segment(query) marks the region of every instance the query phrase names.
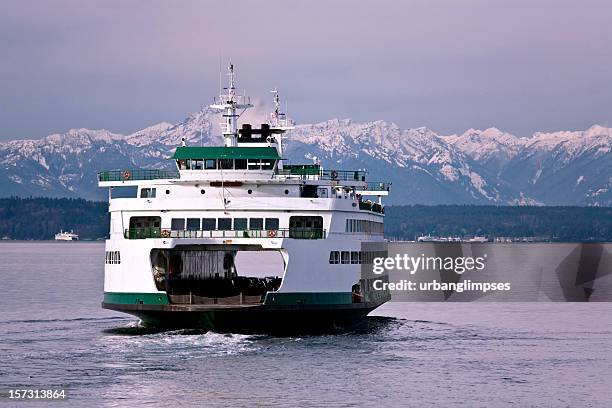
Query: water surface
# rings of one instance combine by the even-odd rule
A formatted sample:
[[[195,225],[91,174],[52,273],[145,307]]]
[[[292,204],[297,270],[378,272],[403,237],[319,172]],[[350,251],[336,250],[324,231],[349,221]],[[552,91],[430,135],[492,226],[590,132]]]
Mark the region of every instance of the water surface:
[[[0,276],[4,286],[0,300],[0,387],[65,387],[71,405],[90,406],[299,406],[483,406],[549,406],[554,407],[581,406],[608,407],[612,398],[612,303],[390,303],[377,310],[366,332],[292,337],[229,335],[185,330],[160,332],[140,328],[134,317],[101,309],[104,254],[103,243],[1,242]]]

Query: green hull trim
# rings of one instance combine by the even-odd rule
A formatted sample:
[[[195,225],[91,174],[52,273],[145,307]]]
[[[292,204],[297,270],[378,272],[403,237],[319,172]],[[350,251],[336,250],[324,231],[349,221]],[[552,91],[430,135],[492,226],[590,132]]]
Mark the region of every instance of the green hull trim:
[[[138,293],[116,292],[104,292],[104,303],[123,304],[135,304],[158,305],[165,305],[169,304],[168,298],[166,293]]]
[[[298,292],[290,293],[268,292],[265,297],[263,304],[266,305],[327,305],[352,304],[352,296],[351,292]]]

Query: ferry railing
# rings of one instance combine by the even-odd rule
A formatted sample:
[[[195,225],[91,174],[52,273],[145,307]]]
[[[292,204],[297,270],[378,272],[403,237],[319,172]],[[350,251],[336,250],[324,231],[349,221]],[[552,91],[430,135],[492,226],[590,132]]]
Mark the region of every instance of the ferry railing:
[[[347,181],[365,181],[365,176],[366,172],[361,170],[350,171],[348,170],[323,170],[316,168],[288,167],[286,166],[282,169],[278,169],[275,173],[276,176],[281,176],[291,178],[309,179]]]
[[[156,238],[161,238],[162,236],[161,232],[161,228],[131,228],[125,230],[124,237],[128,239],[135,239]]]
[[[367,190],[372,191],[389,191],[391,183],[385,182],[381,182],[367,181],[366,184],[364,188],[357,188],[357,191],[363,191]]]
[[[115,170],[103,171],[98,173],[98,178],[99,182],[110,181],[146,180],[167,179],[177,179],[181,177],[178,171],[171,171],[155,169],[127,169],[125,170]]]
[[[129,239],[164,238],[281,238],[304,239],[322,239],[326,238],[326,230],[318,228],[299,228],[277,229],[249,230],[175,230],[159,228],[131,228],[124,231],[124,238]]]

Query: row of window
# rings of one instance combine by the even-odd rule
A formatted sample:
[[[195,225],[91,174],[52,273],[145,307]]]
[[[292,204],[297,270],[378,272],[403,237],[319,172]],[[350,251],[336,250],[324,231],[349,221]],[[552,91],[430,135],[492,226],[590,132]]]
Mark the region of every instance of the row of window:
[[[345,231],[351,233],[361,233],[380,234],[384,234],[384,224],[380,222],[372,221],[368,220],[352,219],[346,219],[346,227]]]
[[[190,231],[205,230],[265,230],[275,230],[279,229],[279,218],[203,218],[171,218],[171,230],[186,230]]]
[[[106,251],[105,254],[105,263],[108,264],[120,264],[121,262],[120,251]]]
[[[381,257],[386,257],[386,252],[382,251],[331,251],[329,257],[329,264],[372,264],[374,258]]]
[[[140,194],[140,198],[155,198],[156,196],[156,188],[142,188]],[[289,190],[285,189],[283,194],[288,195],[289,194]],[[205,194],[205,190],[201,188],[200,192],[202,195]],[[248,194],[252,194],[252,189],[248,189],[247,192]],[[166,190],[166,194],[170,194],[170,190]]]
[[[177,163],[180,170],[259,170],[272,170],[276,164],[276,160],[270,159],[188,159],[186,160],[177,160]]]

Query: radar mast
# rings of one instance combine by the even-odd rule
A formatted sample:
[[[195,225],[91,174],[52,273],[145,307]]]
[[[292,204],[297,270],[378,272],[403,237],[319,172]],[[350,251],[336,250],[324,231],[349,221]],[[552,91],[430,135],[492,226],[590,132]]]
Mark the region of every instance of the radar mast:
[[[284,133],[294,128],[292,120],[287,117],[286,112],[281,112],[281,106],[279,93],[276,87],[276,89],[269,91],[274,94],[274,100],[273,100],[275,109],[270,115],[268,122],[271,128],[271,132],[275,139],[277,146],[277,150],[282,158],[283,156],[283,145]],[[279,161],[278,168],[283,169],[282,161]]]
[[[215,110],[222,111],[225,122],[221,124],[225,127],[223,133],[225,147],[237,146],[238,130],[238,126],[237,122],[239,117],[249,108],[254,106],[250,102],[250,98],[245,95],[237,95],[236,92],[234,67],[230,59],[228,70],[229,83],[228,87],[222,88],[227,92],[224,94],[220,94],[218,98],[215,98],[214,102],[210,107]],[[242,112],[238,113],[239,109]]]

